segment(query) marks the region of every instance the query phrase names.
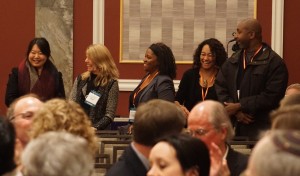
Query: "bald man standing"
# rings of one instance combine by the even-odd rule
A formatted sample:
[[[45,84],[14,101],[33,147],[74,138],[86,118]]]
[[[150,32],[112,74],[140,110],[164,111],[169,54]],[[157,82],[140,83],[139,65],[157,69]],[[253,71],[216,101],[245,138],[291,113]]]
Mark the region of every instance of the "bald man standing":
[[[269,128],[270,126],[270,121],[268,116],[269,112],[278,107],[280,101],[284,95],[288,80],[288,71],[283,59],[270,48],[267,44],[262,42],[262,28],[257,19],[245,19],[238,24],[237,28],[236,39],[241,49],[232,55],[222,66],[218,74],[215,82],[217,95],[220,102],[224,103],[226,109],[235,127],[237,136],[244,136],[250,139],[257,139],[260,132]]]

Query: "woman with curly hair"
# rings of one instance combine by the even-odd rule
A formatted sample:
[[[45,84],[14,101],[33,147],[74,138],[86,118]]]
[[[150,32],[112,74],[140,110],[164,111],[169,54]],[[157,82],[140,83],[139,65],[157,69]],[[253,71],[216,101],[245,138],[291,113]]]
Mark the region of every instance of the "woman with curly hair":
[[[178,91],[175,98],[175,103],[180,106],[187,116],[189,112],[198,102],[203,101],[209,99],[217,100],[217,96],[216,92],[214,88],[214,82],[217,74],[220,67],[224,62],[227,58],[227,54],[223,45],[220,41],[214,38],[210,38],[200,43],[195,51],[193,58],[193,64],[192,68],[186,71],[183,76],[180,82]]]
[[[98,147],[97,142],[97,138],[95,134],[95,130],[91,127],[91,123],[88,117],[80,105],[75,102],[61,99],[53,99],[46,102],[39,111],[36,112],[33,118],[32,126],[30,132],[30,136],[33,138],[37,138],[39,135],[49,131],[64,131],[80,136],[84,138],[88,141],[90,151],[94,153]]]

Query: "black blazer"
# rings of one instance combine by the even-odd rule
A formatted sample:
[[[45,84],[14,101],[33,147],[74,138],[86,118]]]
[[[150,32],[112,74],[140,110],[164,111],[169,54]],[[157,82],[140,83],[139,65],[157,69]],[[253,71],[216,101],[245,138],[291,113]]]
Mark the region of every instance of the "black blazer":
[[[169,76],[163,75],[158,75],[153,79],[147,87],[142,91],[141,95],[137,96],[138,99],[137,100],[136,106],[137,108],[139,104],[143,102],[146,102],[152,99],[160,99],[172,102],[176,101],[175,100],[175,90],[173,81]],[[143,81],[147,76],[148,75],[146,75],[137,87],[131,94],[129,98],[130,104],[130,108],[134,107],[133,106],[133,95],[139,88]]]
[[[229,148],[228,153],[226,158],[229,169],[231,174],[229,175],[234,176],[238,176],[246,169],[248,161],[248,156],[245,155],[234,150],[229,146],[228,146]]]
[[[106,176],[119,176],[123,175],[126,176],[144,176],[147,174],[147,170],[140,159],[138,157],[131,146],[131,144],[123,153],[117,162],[110,168],[106,174]]]

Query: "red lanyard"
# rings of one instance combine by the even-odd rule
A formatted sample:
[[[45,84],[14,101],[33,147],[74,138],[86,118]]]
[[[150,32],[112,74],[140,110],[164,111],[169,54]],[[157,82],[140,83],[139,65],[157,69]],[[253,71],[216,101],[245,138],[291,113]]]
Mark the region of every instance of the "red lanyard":
[[[138,88],[140,89],[138,91],[134,93],[133,98],[133,103],[134,107],[135,105],[134,101],[135,103],[135,99],[137,95],[137,94],[150,84],[153,79],[157,76],[159,72],[156,72],[153,77],[149,80],[148,80],[150,76],[150,74],[148,75],[146,79],[144,79],[144,80],[140,87],[141,87],[142,85],[144,86],[142,88]],[[142,84],[145,82],[147,84],[145,85]]]
[[[250,64],[252,62],[254,58],[259,52],[262,48],[262,47],[261,45],[251,58],[250,60]],[[244,50],[243,63],[243,68],[246,69],[246,50]]]

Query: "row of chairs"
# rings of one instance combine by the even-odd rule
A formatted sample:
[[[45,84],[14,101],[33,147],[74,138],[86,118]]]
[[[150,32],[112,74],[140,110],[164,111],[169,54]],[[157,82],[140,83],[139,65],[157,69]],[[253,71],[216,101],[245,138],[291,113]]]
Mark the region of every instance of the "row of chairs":
[[[120,134],[119,130],[104,130],[100,131],[97,131],[96,133],[99,139],[99,153],[96,154],[95,167],[96,168],[98,168],[106,170],[110,168],[118,159],[118,158],[130,143],[131,143],[132,139],[132,135],[124,134]],[[251,151],[253,147],[256,143],[258,141],[250,141],[246,138],[244,138],[238,137],[229,142],[229,144],[233,149],[238,151],[247,155],[250,155]]]

